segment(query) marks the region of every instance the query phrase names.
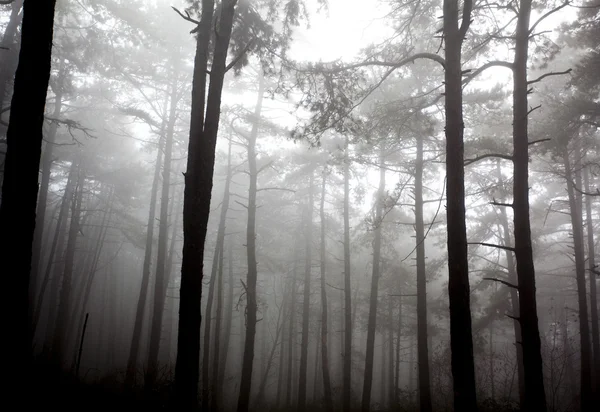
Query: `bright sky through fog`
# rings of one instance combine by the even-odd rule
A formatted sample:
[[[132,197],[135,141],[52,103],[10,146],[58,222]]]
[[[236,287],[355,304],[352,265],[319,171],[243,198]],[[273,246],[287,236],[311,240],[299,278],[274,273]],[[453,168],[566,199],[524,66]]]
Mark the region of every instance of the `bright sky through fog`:
[[[291,54],[295,59],[313,61],[329,61],[341,58],[348,59],[354,57],[360,49],[375,41],[381,40],[384,36],[385,30],[383,17],[385,13],[382,2],[375,0],[329,0],[329,10],[323,10],[318,13],[311,12],[309,29],[301,28],[294,33],[295,41]]]

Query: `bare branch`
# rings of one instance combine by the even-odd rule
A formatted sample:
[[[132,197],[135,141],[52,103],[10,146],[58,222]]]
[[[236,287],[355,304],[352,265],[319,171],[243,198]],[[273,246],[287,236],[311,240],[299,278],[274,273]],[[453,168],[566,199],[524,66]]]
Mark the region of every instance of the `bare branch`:
[[[225,71],[226,72],[227,72],[235,66],[244,56],[249,50],[254,42],[255,38],[252,38],[240,53],[226,66]]]
[[[503,279],[485,277],[484,276],[483,280],[488,280],[498,282],[512,288],[519,289],[518,286],[506,281],[502,280]]]
[[[473,80],[477,76],[484,71],[492,67],[504,67],[513,70],[513,63],[508,62],[504,61],[491,61],[476,69],[469,74],[469,76],[465,77],[462,81],[463,86],[465,86]]]
[[[257,192],[271,190],[275,190],[286,191],[294,193],[297,192],[294,190],[285,188],[269,187],[263,187],[265,188],[260,188],[255,191]]]
[[[483,160],[487,158],[499,158],[511,161],[513,161],[513,156],[509,155],[502,154],[498,154],[492,153],[494,154],[487,154],[475,157],[476,158],[469,159],[465,159],[464,161],[464,165],[466,166],[479,161]]]
[[[529,111],[528,110],[527,115],[531,114],[534,111],[540,108],[541,108],[541,103],[540,105],[533,107],[531,107]]]
[[[504,203],[493,201],[488,203],[492,204],[491,205],[507,207],[514,207],[514,205],[509,203]]]
[[[549,141],[552,139],[548,138],[543,138],[545,139],[540,139],[529,142],[528,143],[529,146],[539,143],[547,141]]]
[[[584,195],[589,196],[595,197],[596,196],[600,196],[600,188],[598,188],[597,187],[596,192],[587,192],[580,189],[574,184],[572,185],[574,189],[574,190]]]
[[[561,72],[552,72],[546,73],[533,80],[529,80],[527,83],[528,85],[536,83],[544,79],[545,78],[550,76],[563,75],[570,73],[572,70],[570,67],[569,69]]]
[[[195,24],[198,26],[200,23],[200,22],[192,18],[191,17],[187,11],[186,12],[185,11],[186,15],[183,15],[178,9],[173,6],[170,7],[185,20]],[[193,33],[197,31],[197,27],[190,32],[191,33]]]
[[[514,252],[516,248],[507,246],[493,244],[482,242],[467,242],[468,245],[479,245],[489,247],[499,248],[500,249]]]
[[[569,2],[568,0],[559,6],[549,11],[540,17],[530,28],[528,33],[531,34],[540,23],[545,19],[556,12],[570,4],[570,0]]]

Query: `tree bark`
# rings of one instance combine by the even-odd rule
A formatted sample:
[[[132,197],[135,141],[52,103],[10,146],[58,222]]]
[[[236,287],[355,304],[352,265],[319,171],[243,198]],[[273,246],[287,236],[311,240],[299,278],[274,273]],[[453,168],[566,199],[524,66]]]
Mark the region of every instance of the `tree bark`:
[[[230,341],[233,310],[233,255],[231,246],[229,246],[228,261],[228,281],[226,310],[223,342],[220,360],[220,365],[217,383],[217,391],[216,395],[221,406],[223,404],[223,394],[225,374],[227,369],[227,362],[229,351],[229,341]]]
[[[465,216],[464,161],[464,147],[463,138],[464,128],[463,113],[461,52],[462,44],[469,26],[472,4],[472,0],[464,0],[462,24],[458,27],[459,15],[458,0],[444,0],[443,6],[444,16],[443,31],[445,42],[445,113],[447,200],[447,234],[449,281],[448,285],[450,308],[451,359],[454,390],[454,410],[459,411],[477,411],[470,304],[470,292],[468,270],[467,242]]]
[[[322,368],[325,406],[326,410],[333,411],[333,405],[331,383],[328,354],[328,309],[326,287],[326,221],[325,208],[326,186],[326,170],[323,170],[323,176],[320,206],[321,231],[320,264],[320,272],[321,277],[320,281],[321,289],[321,308],[322,312],[321,325],[321,348]]]
[[[129,354],[124,382],[126,387],[130,388],[135,385],[137,364],[138,361],[142,330],[150,279],[150,270],[152,259],[152,249],[154,241],[154,232],[158,186],[165,140],[164,134],[166,126],[166,118],[162,123],[162,129],[160,133],[152,187],[147,225],[146,239],[142,272],[142,277],[136,310],[132,339]]]
[[[297,408],[299,412],[304,412],[306,408],[307,375],[308,361],[309,330],[310,314],[310,294],[311,276],[312,254],[312,236],[313,214],[313,192],[314,174],[312,170],[310,172],[308,200],[306,207],[305,234],[305,266],[303,292],[302,338],[301,336],[299,381],[298,388],[298,399]]]
[[[375,210],[374,232],[372,273],[367,330],[365,365],[362,399],[362,411],[366,412],[370,411],[371,393],[373,374],[373,370],[375,339],[377,316],[378,290],[379,280],[381,275],[380,271],[381,255],[381,227],[383,223],[383,210],[385,190],[385,150],[382,143],[379,168],[380,169],[379,186],[376,199]]]
[[[166,133],[163,167],[158,243],[157,248],[157,258],[152,319],[150,330],[150,339],[144,383],[146,391],[151,391],[156,381],[158,369],[158,356],[159,352],[167,287],[167,251],[169,218],[168,214],[169,208],[169,200],[171,181],[171,166],[175,124],[177,116],[178,92],[178,74],[177,61],[172,73],[173,79],[171,84],[170,103],[170,108]]]
[[[574,188],[576,184],[574,181],[573,171],[569,157],[569,151],[565,145],[563,152],[563,157],[569,202],[572,230],[575,261],[575,274],[577,287],[580,343],[580,359],[581,363],[580,376],[581,393],[580,394],[580,407],[582,411],[591,411],[593,403],[592,380],[592,359],[590,341],[590,334],[588,313],[587,306],[587,297],[585,273],[585,255],[581,203],[579,200]],[[575,156],[580,156],[580,151],[575,149]]]
[[[71,296],[73,269],[76,243],[80,226],[80,218],[83,190],[84,182],[85,178],[79,164],[75,165],[78,176],[71,203],[71,218],[65,256],[64,269],[62,279],[62,284],[57,315],[57,320],[54,332],[52,348],[54,362],[58,365],[62,367],[66,355],[65,351],[68,325],[71,312]]]
[[[217,244],[215,250],[215,255],[218,255],[218,261],[213,260],[213,269],[215,266],[219,269],[210,275],[217,278],[217,292],[216,313],[214,338],[213,371],[211,397],[211,410],[215,411],[220,410],[221,403],[218,384],[219,380],[219,368],[225,366],[219,363],[220,359],[220,339],[222,315],[223,275],[224,251],[224,244],[227,214],[229,208],[230,196],[230,184],[232,176],[231,157],[232,145],[230,140],[228,152],[227,174],[226,178],[217,237]],[[207,344],[205,339],[205,355],[207,352]],[[205,333],[209,332],[209,328],[205,328]],[[205,356],[205,361],[209,361]]]
[[[4,287],[13,294],[10,304],[10,308],[6,308],[6,330],[11,330],[11,338],[8,343],[7,352],[11,354],[11,362],[7,369],[14,371],[14,381],[21,385],[26,377],[32,346],[31,320],[33,312],[29,302],[29,291],[33,237],[35,228],[39,170],[45,105],[51,66],[51,57],[55,0],[27,0],[24,4],[21,44],[18,67],[16,71],[7,136],[7,148],[5,160],[0,211],[0,233],[11,233],[11,236],[0,236],[0,259],[5,267],[10,269],[10,276],[6,276]],[[18,230],[13,230],[18,223]]]
[[[253,366],[257,317],[257,282],[258,272],[256,256],[256,212],[257,180],[258,174],[256,160],[256,142],[258,134],[264,91],[264,79],[260,73],[258,93],[254,113],[254,120],[248,141],[249,188],[248,193],[246,246],[248,267],[247,282],[245,287],[247,305],[246,312],[246,330],[240,388],[237,408],[238,412],[247,412],[249,408]]]
[[[216,142],[220,116],[221,98],[228,51],[237,0],[225,0],[222,4],[215,38],[208,95],[205,107],[206,78],[210,53],[210,42],[214,9],[214,0],[203,0],[201,18],[198,27],[196,54],[194,66],[190,134],[184,197],[183,220],[184,241],[181,273],[180,310],[178,334],[178,345],[175,376],[175,392],[176,402],[180,409],[194,409],[197,405],[199,356],[200,346],[201,300],[204,251],[213,181]]]
[[[523,346],[518,342],[522,342],[521,327],[518,319],[520,314],[518,291],[514,288],[510,288],[511,303],[513,320],[513,327],[515,338],[515,342],[518,382],[519,395],[520,405],[525,405],[525,387],[524,378],[523,355]],[[507,247],[511,247],[510,232],[506,208],[500,206],[500,221],[503,231],[503,244]],[[505,250],[509,282],[515,285],[519,282],[515,269],[515,263],[513,254],[510,250]],[[502,187],[504,183],[500,166],[500,160],[496,165],[496,171],[499,184]]]
[[[4,32],[0,46],[0,53],[2,53],[2,59],[3,63],[0,67],[0,112],[1,114],[4,107],[4,103],[6,96],[6,87],[12,76],[16,59],[18,53],[15,49],[15,36],[22,19],[22,15],[21,11],[23,4],[23,0],[15,0],[12,4],[11,14],[7,25]]]
[[[351,406],[352,382],[351,376],[352,362],[352,329],[351,276],[350,245],[350,227],[349,222],[350,204],[349,200],[350,194],[350,190],[349,186],[350,176],[349,139],[347,136],[345,140],[344,163],[344,202],[343,209],[344,231],[344,329],[343,367],[343,386],[342,403],[344,412],[351,412]]]
[[[535,278],[529,213],[528,156],[528,98],[527,67],[529,32],[529,25],[532,0],[521,0],[517,22],[515,41],[515,55],[513,66],[513,162],[514,170],[513,189],[514,233],[515,241],[514,245],[518,280],[520,313],[519,318],[521,324],[525,387],[525,404],[521,407],[525,410],[547,411],[543,380],[543,370],[537,312]]]
[[[592,198],[589,194],[585,196],[586,212],[587,240],[588,252],[588,261],[590,288],[591,329],[592,331],[592,344],[594,359],[595,393],[596,397],[600,397],[600,337],[599,332],[597,294],[596,280],[597,276],[593,270],[597,270],[595,256],[595,247],[593,227],[592,208]],[[585,191],[591,194],[589,179],[589,173],[587,168],[583,168],[583,174]]]
[[[427,299],[426,285],[425,240],[423,209],[423,171],[424,167],[423,152],[423,136],[419,135],[416,138],[417,154],[415,168],[415,213],[416,254],[417,276],[417,323],[418,359],[419,399],[420,411],[424,412],[428,412],[432,410],[431,392],[428,347]]]

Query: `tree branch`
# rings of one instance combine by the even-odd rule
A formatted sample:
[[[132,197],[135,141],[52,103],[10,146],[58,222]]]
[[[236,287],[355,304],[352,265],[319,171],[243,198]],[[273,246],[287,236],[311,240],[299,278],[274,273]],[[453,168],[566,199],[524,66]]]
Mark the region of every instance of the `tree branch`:
[[[465,0],[463,4],[463,12],[461,25],[459,29],[460,38],[464,38],[472,21],[471,18],[471,14],[473,6],[473,0]]]
[[[518,290],[519,289],[518,286],[506,281],[502,280],[503,279],[494,278],[484,277],[483,280],[488,280],[498,282],[507,286]]]
[[[553,14],[563,8],[569,5],[570,1],[566,0],[564,3],[557,7],[549,11],[540,17],[530,28],[527,34],[531,34],[540,23],[549,16]]]
[[[543,138],[545,139],[540,139],[529,142],[528,141],[528,146],[530,146],[539,143],[552,140],[549,138]]]
[[[424,52],[422,53],[417,53],[413,55],[396,62],[389,62],[377,60],[370,60],[357,63],[334,68],[326,68],[327,63],[322,64],[317,68],[306,70],[299,69],[298,71],[303,72],[332,73],[338,73],[344,71],[363,67],[378,66],[396,69],[420,59],[428,59],[437,62],[443,67],[445,67],[445,61],[443,57],[433,53]]]
[[[493,244],[482,242],[467,242],[468,245],[478,245],[490,247],[498,248],[500,249],[514,252],[516,248],[507,246]]]
[[[504,203],[493,201],[488,203],[492,204],[491,205],[507,207],[514,207],[514,205],[509,203]]]
[[[170,7],[185,20],[192,23],[196,24],[197,27],[190,31],[190,35],[196,32],[200,23],[199,21],[194,19],[190,16],[189,12],[185,11],[186,15],[183,15],[176,7],[172,6]]]
[[[469,159],[465,159],[464,161],[464,165],[466,166],[479,161],[483,160],[487,158],[499,158],[511,161],[513,161],[513,156],[509,155],[491,153],[493,154],[487,154],[475,157],[476,158]]]
[[[539,82],[545,78],[551,76],[562,75],[570,73],[572,70],[570,67],[569,69],[561,72],[552,72],[546,73],[533,80],[529,80],[527,83],[528,85],[533,84]]]
[[[513,70],[513,63],[508,62],[504,61],[491,61],[474,70],[469,76],[465,77],[462,81],[463,86],[465,86],[473,80],[477,76],[484,71],[492,67],[504,67]]]
[[[254,42],[255,38],[252,38],[240,53],[226,66],[225,71],[226,72],[227,72],[235,66],[244,56],[247,53]]]

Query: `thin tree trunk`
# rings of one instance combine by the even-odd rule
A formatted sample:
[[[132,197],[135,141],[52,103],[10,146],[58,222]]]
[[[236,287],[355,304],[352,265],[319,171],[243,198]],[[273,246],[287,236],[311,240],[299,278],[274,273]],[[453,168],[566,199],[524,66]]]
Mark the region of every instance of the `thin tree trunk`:
[[[518,292],[516,288],[510,288],[510,291],[513,321],[513,328],[515,336],[515,342],[518,382],[519,395],[520,405],[525,405],[525,388],[524,377],[523,354],[523,346],[518,342],[522,342],[521,327],[518,319],[520,312]],[[510,232],[506,208],[500,207],[500,220],[503,230],[503,242],[505,247],[510,247]],[[515,269],[515,263],[513,254],[510,250],[505,250],[509,282],[516,285],[518,281],[517,275]],[[500,160],[496,165],[496,169],[498,181],[501,186],[504,184],[500,166]]]
[[[148,288],[150,281],[150,271],[152,259],[152,249],[154,241],[154,233],[158,187],[162,162],[162,156],[164,148],[165,140],[166,119],[163,119],[162,125],[159,138],[158,147],[152,186],[147,225],[146,239],[142,272],[142,277],[136,310],[134,326],[127,365],[125,379],[125,386],[129,388],[135,385],[137,364],[139,356],[139,352],[145,311],[148,292]]]
[[[290,305],[290,320],[288,332],[288,344],[289,348],[288,355],[288,360],[286,384],[286,397],[285,404],[288,409],[292,408],[293,396],[292,390],[293,386],[295,353],[295,327],[297,287],[297,282],[296,278],[297,272],[297,262],[296,250],[295,249],[291,284],[292,290],[292,295]]]
[[[419,394],[419,403],[421,412],[430,412],[432,408],[430,376],[428,342],[427,303],[427,296],[426,287],[427,287],[425,255],[425,236],[423,210],[423,171],[424,167],[423,150],[423,136],[418,135],[416,139],[417,151],[415,169],[415,185],[414,189],[415,201],[415,216],[417,283],[417,334]]]
[[[230,184],[232,176],[231,157],[232,145],[230,140],[228,151],[227,173],[222,203],[220,220],[217,237],[217,244],[215,250],[215,255],[218,255],[218,261],[213,260],[213,267],[218,267],[218,270],[213,272],[212,276],[217,278],[217,296],[216,309],[215,330],[214,337],[213,372],[211,396],[211,410],[215,411],[219,410],[221,405],[219,395],[218,397],[219,368],[225,366],[220,363],[220,340],[223,304],[222,305],[223,288],[224,243],[227,213],[229,208],[230,194]],[[205,353],[206,355],[208,346],[205,339]],[[205,333],[209,332],[209,328],[205,327]],[[205,361],[208,361],[205,354]],[[207,326],[209,324],[207,319]]]
[[[324,171],[322,184],[320,208],[321,230],[320,264],[321,284],[321,304],[322,308],[321,329],[321,345],[322,367],[325,406],[326,410],[333,411],[333,404],[328,354],[328,309],[326,289],[326,223],[325,208],[326,186],[326,171]]]
[[[351,376],[352,362],[352,324],[351,273],[350,250],[350,227],[349,222],[350,204],[349,200],[350,194],[349,182],[350,178],[349,139],[346,135],[345,143],[344,160],[344,204],[343,209],[344,231],[344,322],[343,372],[343,392],[342,396],[343,412],[351,412],[351,404],[352,382]]]
[[[368,412],[370,409],[371,393],[373,374],[374,351],[377,313],[378,289],[380,274],[381,248],[381,227],[383,223],[383,209],[385,189],[385,150],[382,146],[380,156],[380,169],[379,186],[376,199],[375,212],[373,250],[373,256],[372,273],[367,332],[364,380],[362,398],[362,412]]]
[[[33,313],[29,300],[29,289],[31,268],[32,246],[35,228],[39,170],[43,134],[44,110],[51,67],[51,58],[55,0],[26,0],[24,4],[20,55],[15,77],[7,137],[7,149],[5,158],[0,211],[0,233],[11,233],[11,236],[0,236],[0,260],[5,268],[10,268],[10,276],[5,276],[4,286],[13,296],[10,303],[10,316],[6,316],[5,329],[12,332],[6,349],[11,355],[10,363],[7,369],[15,374],[11,378],[20,387],[25,380],[28,370],[32,344],[31,322]],[[19,224],[19,230],[13,230],[15,224]]]
[[[44,231],[46,214],[48,192],[52,162],[54,144],[57,132],[58,124],[54,121],[50,126],[46,139],[45,150],[43,151],[41,163],[41,179],[36,214],[36,229],[34,233],[34,237],[32,249],[32,261],[30,293],[30,301],[34,302],[41,263],[42,251],[42,243]],[[59,119],[62,107],[62,103],[65,72],[64,59],[61,59],[57,80],[53,114],[53,119]]]
[[[392,298],[388,297],[388,343],[388,362],[386,366],[384,363],[383,367],[387,367],[388,379],[387,383],[388,393],[388,397],[389,407],[392,408],[394,407],[395,396],[394,363],[394,334],[393,311],[393,307]]]
[[[574,188],[576,184],[574,181],[573,171],[569,157],[568,149],[565,145],[563,156],[569,201],[575,259],[575,267],[578,301],[579,329],[580,335],[580,358],[581,362],[580,379],[581,390],[580,407],[582,411],[591,411],[593,402],[592,383],[591,373],[592,369],[592,361],[590,341],[589,318],[588,318],[586,285],[585,272],[585,256],[581,206]],[[575,156],[580,156],[580,151],[575,149]],[[579,187],[583,187],[580,183]]]
[[[144,386],[147,391],[151,391],[156,381],[158,370],[158,357],[160,345],[167,286],[167,253],[169,216],[168,216],[171,179],[171,166],[175,124],[177,116],[178,93],[177,89],[178,83],[178,69],[176,61],[172,72],[173,78],[171,86],[170,109],[166,134],[163,168],[159,230],[157,250],[157,258],[152,319],[150,331],[150,338]]]
[[[77,163],[76,167],[78,176],[71,204],[71,218],[68,238],[65,255],[65,261],[57,316],[57,320],[54,332],[52,348],[53,358],[57,365],[62,366],[66,355],[65,350],[67,347],[67,328],[71,311],[71,294],[73,269],[75,250],[80,224],[80,218],[83,190],[85,177],[83,172]]]
[[[219,405],[223,405],[223,398],[224,380],[227,369],[227,362],[229,351],[229,344],[231,332],[233,309],[233,254],[231,245],[230,244],[228,255],[228,281],[226,310],[223,342],[220,363],[219,373],[217,383],[216,385],[217,389],[215,396],[217,396]]]
[[[313,214],[313,194],[314,172],[310,171],[308,202],[306,206],[305,237],[305,266],[303,292],[302,338],[301,336],[299,381],[298,388],[298,400],[297,407],[299,412],[304,412],[306,408],[307,374],[308,362],[309,329],[310,317],[310,292],[311,276],[312,254],[312,236]]]
[[[464,155],[463,133],[464,133],[461,54],[462,44],[469,26],[471,17],[472,0],[465,0],[463,5],[462,22],[459,28],[459,2],[455,0],[443,0],[443,33],[445,41],[445,113],[447,201],[447,234],[449,281],[448,285],[450,309],[450,334],[451,362],[454,390],[454,410],[464,412],[477,411],[474,367],[468,267],[466,225],[465,220]]]
[[[600,344],[597,295],[596,281],[597,275],[594,271],[597,271],[595,256],[595,247],[593,227],[592,208],[592,197],[587,194],[585,198],[586,208],[587,242],[588,250],[588,261],[590,288],[591,329],[592,331],[592,343],[594,359],[595,391],[596,397],[600,397]],[[585,191],[591,193],[590,189],[589,174],[588,169],[584,167],[583,172]]]

